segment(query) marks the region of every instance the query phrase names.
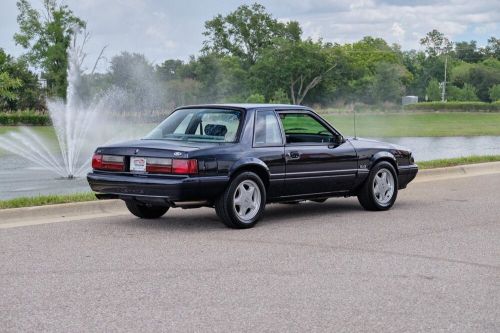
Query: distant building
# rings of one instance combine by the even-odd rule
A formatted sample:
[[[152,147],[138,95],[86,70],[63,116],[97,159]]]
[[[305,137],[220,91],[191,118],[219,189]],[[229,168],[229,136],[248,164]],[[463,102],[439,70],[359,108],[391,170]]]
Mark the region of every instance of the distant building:
[[[402,104],[403,106],[411,104],[415,104],[418,103],[418,96],[403,96],[402,99]]]

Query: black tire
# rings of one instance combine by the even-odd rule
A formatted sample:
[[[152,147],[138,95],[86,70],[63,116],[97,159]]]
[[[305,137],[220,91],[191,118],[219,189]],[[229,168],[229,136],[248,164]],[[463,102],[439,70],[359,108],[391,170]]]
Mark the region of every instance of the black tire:
[[[358,200],[363,208],[370,211],[383,211],[391,208],[396,200],[398,192],[398,180],[396,172],[391,163],[383,161],[374,165],[368,177],[368,178],[358,192]],[[390,200],[384,197],[388,202],[384,202],[379,198],[380,194],[376,194],[375,188],[377,184],[375,178],[379,175],[385,173],[384,169],[392,174],[393,186],[393,193]]]
[[[158,206],[138,203],[133,201],[124,201],[129,211],[134,215],[140,218],[147,219],[152,219],[159,218],[165,214],[168,211],[169,207],[165,206]]]
[[[246,171],[235,175],[226,189],[223,194],[219,196],[215,202],[215,207],[217,215],[226,226],[231,228],[240,229],[251,228],[256,224],[263,214],[266,202],[266,189],[260,177],[254,173]],[[255,215],[248,219],[243,219],[238,213],[235,204],[235,195],[237,195],[238,187],[245,184],[246,180],[251,184],[255,184],[260,192],[260,202],[253,210]]]

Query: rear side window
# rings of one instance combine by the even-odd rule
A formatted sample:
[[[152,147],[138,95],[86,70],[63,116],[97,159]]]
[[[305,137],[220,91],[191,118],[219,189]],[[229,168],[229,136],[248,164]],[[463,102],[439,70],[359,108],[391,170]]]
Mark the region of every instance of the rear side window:
[[[281,131],[278,120],[274,112],[270,110],[263,111],[257,111],[255,120],[254,133],[254,146],[278,146],[283,144],[282,139]]]

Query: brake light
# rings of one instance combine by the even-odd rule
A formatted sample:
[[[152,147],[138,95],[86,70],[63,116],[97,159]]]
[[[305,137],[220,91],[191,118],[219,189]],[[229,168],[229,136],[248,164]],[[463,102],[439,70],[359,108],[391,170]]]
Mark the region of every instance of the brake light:
[[[175,174],[194,174],[198,173],[198,164],[196,159],[173,159],[172,162],[172,173]]]
[[[92,158],[92,168],[95,169],[100,169],[102,166],[102,155],[98,154],[94,154]]]
[[[108,155],[94,154],[92,160],[92,169],[111,171],[123,171],[125,166],[124,161],[124,157],[122,156]]]
[[[147,158],[146,171],[146,172],[151,173],[171,173],[172,171],[172,159],[158,158]]]

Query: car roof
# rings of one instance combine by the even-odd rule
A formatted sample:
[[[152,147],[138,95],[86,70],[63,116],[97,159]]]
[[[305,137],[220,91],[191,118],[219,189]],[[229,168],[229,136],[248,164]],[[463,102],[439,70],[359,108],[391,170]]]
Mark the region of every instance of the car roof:
[[[310,108],[301,105],[279,104],[252,103],[232,103],[228,104],[206,104],[192,105],[182,106],[175,109],[192,108],[200,108],[204,107],[209,108],[230,108],[247,109],[270,108],[281,109],[306,110],[310,110]]]

